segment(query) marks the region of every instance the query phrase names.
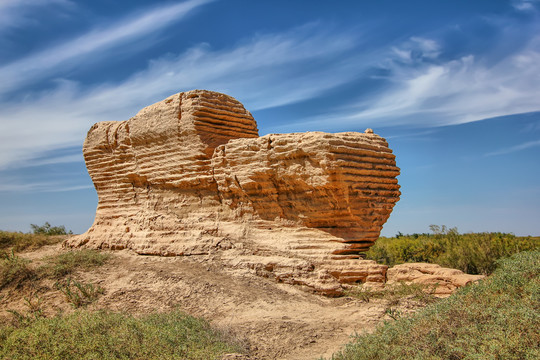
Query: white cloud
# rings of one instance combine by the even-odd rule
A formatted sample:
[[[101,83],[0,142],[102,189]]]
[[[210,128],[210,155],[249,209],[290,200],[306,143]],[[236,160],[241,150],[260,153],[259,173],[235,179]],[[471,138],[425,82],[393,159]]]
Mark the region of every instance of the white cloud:
[[[436,59],[440,54],[440,44],[434,40],[420,37],[412,37],[399,47],[395,46],[391,48],[394,56],[391,64],[396,61],[403,62],[407,64],[418,63],[428,59]]]
[[[293,103],[312,97],[338,85],[350,81],[353,73],[351,69],[358,66],[349,60],[341,61],[335,59],[356,45],[353,37],[345,33],[338,36],[329,32],[322,32],[313,24],[286,33],[262,36],[233,48],[222,51],[214,51],[207,45],[198,46],[173,59],[163,59],[152,62],[148,70],[133,77],[127,82],[121,85],[120,89],[125,93],[131,92],[135,97],[147,96],[148,92],[161,96],[178,90],[180,85],[183,90],[202,87],[228,93],[239,98],[252,111]],[[315,69],[308,66],[313,62],[321,62]],[[142,91],[142,86],[151,91]]]
[[[412,47],[417,49],[422,55],[422,57],[429,58],[433,59],[439,56],[440,52],[440,46],[438,42],[434,40],[420,37],[411,37]]]
[[[408,63],[412,61],[412,54],[411,50],[404,49],[395,47],[392,47],[392,51],[394,52],[397,57],[403,61]]]
[[[356,99],[353,103],[329,114],[324,114],[308,119],[303,123],[284,126],[283,129],[300,126],[317,127],[338,123],[344,126],[361,126],[370,124],[380,126],[406,125],[425,127],[458,124],[508,115],[540,111],[540,35],[532,38],[524,47],[513,53],[509,53],[495,63],[491,63],[480,56],[469,55],[449,60],[439,59],[440,48],[437,44],[426,39],[414,40],[419,44],[416,50],[410,47],[411,41],[407,42],[404,48],[392,48],[390,54],[393,60],[383,64],[389,74],[384,78],[389,85],[381,91]],[[419,55],[415,59],[407,55],[416,51]]]
[[[355,76],[360,57],[350,58],[343,55],[343,61],[335,60],[356,45],[355,36],[318,31],[316,25],[308,25],[286,33],[261,36],[230,49],[217,51],[213,50],[207,45],[197,46],[175,57],[166,57],[152,61],[148,68],[117,84],[105,84],[89,89],[67,80],[59,81],[57,88],[27,97],[21,101],[1,104],[0,115],[3,130],[0,134],[0,168],[20,165],[46,151],[59,148],[81,145],[87,131],[94,122],[128,119],[144,106],[149,105],[179,91],[201,88],[224,92],[236,97],[244,103],[248,109],[253,110],[293,103],[320,95],[329,89],[349,81]],[[320,66],[312,67],[308,66],[318,62]]]
[[[436,132],[433,128],[429,128],[431,129],[420,131],[415,131],[411,133],[409,133],[402,131],[399,133],[395,135],[391,135],[385,136],[386,141],[387,140],[394,139],[401,139],[399,140],[407,139],[417,141],[421,140],[424,141],[434,141],[432,137],[428,137],[425,135],[432,135]]]
[[[515,9],[519,11],[526,11],[526,12],[535,10],[535,3],[538,3],[538,0],[512,0],[512,4]]]
[[[57,6],[68,7],[73,5],[71,1],[67,0],[0,0],[0,32],[10,28],[17,28],[35,22],[30,13],[38,8],[41,8],[53,6]]]
[[[56,192],[75,191],[79,190],[90,189],[94,187],[91,185],[68,185],[58,182],[39,182],[37,183],[24,183],[0,184],[0,192],[26,192],[24,193],[33,192]]]
[[[536,140],[536,141],[525,142],[525,143],[518,145],[501,149],[497,151],[491,152],[484,155],[487,157],[492,156],[503,155],[528,149],[533,147],[537,147],[540,146],[540,140]]]
[[[330,90],[360,78],[377,64],[385,67],[386,75],[382,80],[387,86],[372,92],[346,94],[345,99],[350,102],[339,108],[329,108],[328,113],[284,126],[281,131],[318,129],[333,131],[337,128],[369,126],[402,125],[425,127],[455,124],[512,114],[540,111],[540,37],[532,37],[524,47],[499,59],[496,63],[484,61],[482,54],[468,55],[453,59],[442,59],[443,47],[438,41],[420,36],[413,37],[400,46],[382,44],[379,48],[362,50],[357,31],[337,32],[318,22],[278,34],[260,35],[230,48],[216,50],[207,44],[199,44],[180,54],[153,59],[147,68],[118,83],[102,84],[91,88],[66,80],[59,80],[56,88],[38,93],[29,93],[26,97],[15,102],[0,103],[0,117],[2,124],[0,135],[0,169],[22,165],[46,151],[82,144],[88,128],[97,121],[124,120],[132,116],[142,107],[160,100],[171,94],[196,88],[225,92],[239,99],[251,111],[291,104],[321,96]],[[96,31],[82,37],[84,46],[77,51],[73,40],[52,50],[43,57],[50,60],[39,66],[54,70],[67,58],[82,61],[79,55],[124,42],[153,30],[151,18],[138,18],[118,23],[107,39],[99,39]],[[20,62],[11,76],[15,78],[24,74]],[[206,1],[190,1],[181,4],[201,5]],[[386,56],[390,61],[382,61]]]
[[[24,163],[19,163],[17,167],[31,167],[49,165],[56,164],[79,163],[84,161],[82,151],[79,151],[79,153],[75,154],[59,156],[43,157],[39,159],[32,159]]]
[[[6,65],[0,68],[0,77],[2,81],[0,85],[0,94],[4,94],[22,87],[42,78],[49,77],[61,71],[65,71],[68,62],[76,61],[77,66],[87,60],[90,55],[98,56],[105,50],[124,44],[159,30],[184,17],[193,10],[213,0],[189,0],[179,3],[175,3],[165,6],[160,6],[146,12],[130,16],[109,26],[95,29],[87,33],[59,45],[34,54]]]

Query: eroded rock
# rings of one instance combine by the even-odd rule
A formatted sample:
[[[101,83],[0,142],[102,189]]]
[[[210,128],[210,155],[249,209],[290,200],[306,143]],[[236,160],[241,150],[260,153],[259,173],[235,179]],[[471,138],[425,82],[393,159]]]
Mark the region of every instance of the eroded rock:
[[[86,233],[69,239],[65,245],[115,249],[129,248],[139,253],[165,256],[198,255],[217,257],[231,268],[245,269],[289,283],[300,284],[330,295],[342,292],[341,283],[370,282],[383,283],[387,267],[359,258],[374,242],[400,196],[395,158],[386,141],[369,129],[364,133],[349,132],[333,134],[318,132],[267,135],[259,138],[256,122],[243,105],[230,96],[209,91],[195,90],[177,94],[144,109],[128,121],[96,123],[89,131],[83,149],[86,164],[99,198],[94,224]]]
[[[432,291],[434,295],[441,296],[447,296],[453,293],[456,289],[473,283],[486,277],[482,275],[472,275],[464,273],[460,270],[441,267],[440,265],[427,263],[404,263],[388,269],[387,274],[387,284],[390,285],[398,283],[413,284],[420,284],[425,286],[427,291]]]

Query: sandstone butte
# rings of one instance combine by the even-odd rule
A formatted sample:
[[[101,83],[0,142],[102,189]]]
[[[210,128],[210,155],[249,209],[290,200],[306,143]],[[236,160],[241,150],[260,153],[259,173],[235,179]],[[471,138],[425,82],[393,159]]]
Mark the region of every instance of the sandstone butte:
[[[312,132],[259,136],[256,121],[240,102],[224,94],[201,90],[178,93],[144,109],[127,121],[100,122],[90,128],[83,147],[84,158],[99,198],[94,223],[86,233],[67,239],[65,246],[82,246],[101,249],[130,249],[139,254],[170,256],[193,256],[221,262],[229,269],[249,271],[287,283],[299,284],[328,295],[337,295],[343,292],[343,284],[362,283],[372,286],[384,286],[388,266],[362,259],[361,254],[374,244],[400,195],[397,179],[400,171],[386,141],[368,128],[364,133],[351,132],[335,133]]]

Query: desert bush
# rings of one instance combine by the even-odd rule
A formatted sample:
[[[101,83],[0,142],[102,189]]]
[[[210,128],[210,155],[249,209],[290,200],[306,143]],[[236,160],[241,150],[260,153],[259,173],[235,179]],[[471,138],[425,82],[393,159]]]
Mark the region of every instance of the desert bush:
[[[534,250],[540,248],[540,237],[518,237],[512,234],[502,233],[475,233],[459,234],[456,228],[448,229],[444,226],[440,227],[432,225],[431,228],[434,234],[418,234],[406,235],[400,234],[399,237],[390,238],[380,237],[374,245],[366,254],[367,258],[390,266],[407,262],[422,262],[435,263],[448,267],[459,269],[470,274],[489,274],[493,272],[497,260],[522,251]]]
[[[91,283],[86,283],[77,281],[70,278],[68,278],[65,280],[56,282],[55,287],[63,293],[67,301],[75,308],[86,306],[90,304],[96,300],[100,295],[104,293],[104,289]]]
[[[28,249],[34,249],[46,245],[58,243],[65,238],[59,235],[65,235],[72,234],[71,230],[67,233],[64,226],[51,226],[47,221],[44,225],[40,226],[31,223],[31,228],[33,229],[33,233],[12,232],[0,230],[0,250],[5,249],[12,249],[17,252],[18,252]]]
[[[43,319],[38,319],[23,327],[4,326],[0,325],[0,358],[8,359],[112,359],[218,359],[225,353],[244,351],[241,347],[216,330],[212,329],[206,321],[189,316],[177,311],[161,314],[154,314],[140,318],[122,314],[103,311],[93,312],[78,310],[71,314]]]
[[[81,269],[86,270],[103,265],[110,259],[111,255],[106,253],[88,249],[84,249],[82,250],[72,251],[49,257],[45,259],[46,264],[39,270],[47,275],[55,277],[63,277],[72,274],[77,269]]]
[[[14,326],[19,327],[28,325],[35,320],[45,317],[42,306],[42,300],[35,292],[33,295],[24,297],[25,304],[28,310],[24,313],[11,309],[5,310],[12,314],[14,318]]]
[[[0,289],[9,285],[18,287],[28,280],[37,280],[45,278],[61,278],[70,275],[77,269],[81,269],[85,270],[103,265],[110,259],[111,255],[93,250],[84,250],[68,252],[45,258],[45,264],[37,268],[30,266],[31,261],[16,255],[13,248],[8,252],[6,251],[0,252]]]
[[[396,317],[397,321],[387,322],[373,333],[357,336],[354,341],[331,358],[335,360],[362,359],[378,360],[393,359],[501,359],[516,360],[540,358],[540,311],[540,250],[516,254],[511,257],[497,261],[498,267],[492,276],[474,285],[463,288],[450,297],[436,302],[410,317]]]
[[[60,237],[49,236],[41,234],[27,234],[19,232],[12,232],[4,231],[0,230],[0,250],[4,249],[5,250],[13,249],[16,253],[28,249],[33,249],[41,247],[41,246],[54,244],[62,241],[62,238]]]
[[[389,305],[395,305],[404,299],[414,301],[421,305],[426,305],[435,302],[438,298],[433,295],[436,287],[422,284],[408,284],[402,282],[394,284],[388,285],[382,290],[376,290],[367,288],[362,285],[355,286],[346,291],[345,295],[348,296],[360,299],[364,302],[370,302],[371,299],[383,299],[388,301]]]
[[[72,234],[71,230],[67,232],[66,231],[65,226],[51,226],[51,224],[45,221],[45,225],[39,226],[35,224],[31,224],[32,231],[34,234],[47,235],[49,236],[54,235],[65,235]]]
[[[19,257],[15,255],[13,250],[10,252],[5,252],[0,254],[0,289],[1,289],[9,285],[18,287],[26,280],[35,277],[35,272],[29,265],[30,261]]]
[[[389,300],[390,305],[394,305],[399,303],[403,299],[409,299],[417,302],[423,305],[426,305],[434,302],[439,299],[433,295],[436,289],[436,285],[412,284],[400,283],[388,285],[384,288],[385,298]]]

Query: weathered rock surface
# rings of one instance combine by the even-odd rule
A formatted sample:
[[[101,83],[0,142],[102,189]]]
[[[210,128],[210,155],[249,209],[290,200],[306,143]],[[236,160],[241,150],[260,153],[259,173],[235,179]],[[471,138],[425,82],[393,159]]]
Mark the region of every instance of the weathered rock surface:
[[[251,115],[238,101],[226,95],[207,91],[195,90],[177,94],[144,109],[128,121],[96,123],[89,131],[83,149],[86,164],[99,198],[94,225],[84,234],[71,238],[65,245],[115,249],[129,248],[140,254],[165,255],[200,255],[218,257],[229,265],[231,269],[242,268],[289,283],[301,284],[328,294],[341,293],[341,283],[384,283],[387,267],[360,258],[360,254],[374,243],[400,195],[396,177],[399,173],[394,157],[385,140],[369,129],[364,133],[347,132],[334,134],[315,132],[259,136],[256,123]]]
[[[435,295],[442,296],[447,296],[453,293],[457,288],[465,286],[484,278],[486,276],[480,275],[472,275],[464,273],[460,270],[442,267],[436,264],[422,263],[405,263],[392,267],[387,270],[387,284],[390,285],[401,282],[407,284],[421,284],[426,286],[426,290],[432,290]]]

